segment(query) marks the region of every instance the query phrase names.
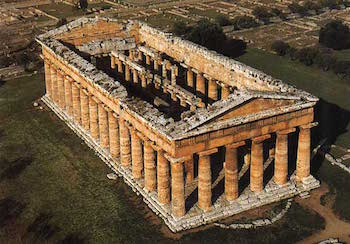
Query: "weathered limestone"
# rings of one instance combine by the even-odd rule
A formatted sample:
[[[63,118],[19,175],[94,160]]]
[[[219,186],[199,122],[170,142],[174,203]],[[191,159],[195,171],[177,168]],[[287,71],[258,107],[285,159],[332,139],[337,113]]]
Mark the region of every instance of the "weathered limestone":
[[[89,113],[90,129],[90,133],[91,137],[95,139],[95,140],[99,140],[99,135],[98,116],[98,104],[94,98],[94,97],[90,95],[89,98]]]
[[[102,103],[99,103],[98,106],[98,114],[100,138],[100,143],[101,147],[106,149],[109,148],[109,138],[108,125],[108,121],[107,112]]]
[[[130,74],[130,69],[129,65],[125,64],[124,68],[125,66],[125,79],[126,81],[130,81],[130,77],[131,79]]]
[[[218,98],[218,93],[216,81],[212,79],[209,79],[208,82],[208,97],[213,100],[216,101]]]
[[[171,178],[172,176],[171,183],[172,190],[171,192],[172,214],[176,217],[181,217],[185,215],[185,200],[184,183],[183,166],[183,162],[173,162],[175,163],[171,163]]]
[[[110,58],[111,62],[111,68],[114,69],[115,69],[116,65],[115,67],[116,61],[115,60],[115,56],[111,55],[111,60]]]
[[[142,148],[142,143],[140,138],[137,134],[137,132],[135,129],[131,129],[131,142],[132,166],[132,174],[135,180],[136,179],[140,179],[142,176],[143,165]]]
[[[73,81],[72,88],[72,92],[73,110],[73,116],[76,123],[81,124],[81,111],[80,94],[80,86],[78,83],[74,82]]]
[[[193,76],[193,71],[190,69],[188,69],[187,72],[187,85],[190,87],[194,87]]]
[[[81,116],[82,126],[87,132],[90,128],[89,113],[89,103],[88,92],[84,89],[80,89],[81,110]]]
[[[116,115],[115,115],[113,111],[109,110],[108,113],[108,119],[109,143],[109,147],[110,153],[113,158],[116,158],[120,156],[120,152],[119,135],[119,126]]]
[[[251,157],[250,178],[250,189],[254,192],[261,192],[263,189],[263,141],[269,138],[271,136],[269,135],[266,135],[255,138],[252,139],[251,153]]]
[[[198,172],[198,205],[201,209],[205,211],[209,211],[211,208],[212,203],[211,202],[212,193],[211,190],[211,173],[210,156],[218,151],[218,149],[214,149],[202,152],[199,153]]]
[[[123,73],[123,70],[122,61],[118,59],[116,62],[117,64],[117,69],[119,73]]]
[[[278,185],[283,185],[287,183],[288,167],[288,134],[295,131],[295,129],[290,129],[288,130],[280,131],[275,134],[277,134],[276,139],[275,161],[275,165],[274,180]]]
[[[229,88],[226,86],[222,86],[221,93],[221,98],[224,99],[225,99],[229,96],[230,92]]]
[[[156,190],[157,181],[156,180],[156,172],[155,157],[155,153],[153,148],[152,147],[151,142],[145,140],[144,145],[144,162],[145,182],[145,189],[148,191],[152,191]]]
[[[49,62],[46,58],[44,61],[45,78],[46,94],[50,97],[52,97],[52,86],[51,81],[50,66]]]
[[[63,109],[65,108],[65,100],[64,83],[64,73],[62,71],[58,70],[57,73],[57,79],[58,97],[58,104],[62,110]]]
[[[205,95],[205,79],[203,75],[204,74],[198,73],[196,77],[196,90],[201,93]]]
[[[297,167],[296,172],[297,180],[301,181],[303,179],[309,176],[310,174],[310,163],[311,155],[310,157],[311,151],[310,146],[311,142],[310,133],[310,129],[316,125],[317,124],[313,123],[311,124],[303,125],[299,127],[298,147],[297,156]]]
[[[133,71],[133,81],[134,83],[138,83],[138,71],[135,69],[133,69],[132,73]]]
[[[64,82],[65,90],[65,94],[66,108],[65,108],[67,113],[71,116],[73,115],[73,109],[72,92],[72,79],[70,77],[66,76],[65,75]]]
[[[185,170],[185,174],[186,184],[193,182],[194,178],[194,164],[193,157],[190,157],[192,158],[184,162]]]
[[[230,201],[234,200],[238,198],[239,191],[238,186],[238,166],[237,149],[241,146],[245,145],[245,142],[239,142],[241,143],[237,143],[231,144],[226,146],[225,165],[225,195],[226,199]]]
[[[163,150],[158,150],[157,153],[157,184],[158,200],[160,204],[166,204],[170,203],[170,180],[169,167],[169,163],[167,159],[165,158]]]
[[[131,165],[131,154],[130,141],[129,130],[127,126],[126,127],[126,122],[122,116],[119,120],[120,140],[120,158],[121,164],[125,167],[130,167]]]
[[[52,89],[51,87],[52,93],[52,98],[55,103],[58,104],[59,100],[58,88],[57,77],[57,71],[54,66],[55,65],[51,65],[50,69],[51,81]]]
[[[151,60],[149,55],[145,55],[146,59],[146,64],[149,65],[151,64]]]

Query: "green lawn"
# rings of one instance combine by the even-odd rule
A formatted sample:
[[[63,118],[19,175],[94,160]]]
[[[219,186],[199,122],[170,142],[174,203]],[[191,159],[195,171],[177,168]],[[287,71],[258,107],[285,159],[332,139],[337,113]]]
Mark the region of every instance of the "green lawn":
[[[234,242],[285,243],[294,243],[322,228],[324,224],[321,217],[306,210],[294,203],[287,215],[279,222],[271,226],[254,230],[226,230],[215,228],[184,235],[177,241],[168,238],[158,230],[161,226],[150,221],[150,212],[140,198],[125,185],[122,180],[110,181],[105,177],[110,170],[73,132],[50,111],[42,110],[33,107],[32,103],[43,94],[43,75],[14,79],[0,85],[0,243],[53,243],[60,240],[70,241],[69,243],[184,243],[230,243]]]

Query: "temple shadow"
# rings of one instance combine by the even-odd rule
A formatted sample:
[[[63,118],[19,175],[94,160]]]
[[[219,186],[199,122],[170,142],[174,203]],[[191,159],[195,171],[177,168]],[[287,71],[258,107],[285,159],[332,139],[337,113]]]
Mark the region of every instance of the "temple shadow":
[[[198,188],[197,186],[193,192],[192,190],[192,192],[185,200],[185,206],[186,212],[190,210],[198,201]]]

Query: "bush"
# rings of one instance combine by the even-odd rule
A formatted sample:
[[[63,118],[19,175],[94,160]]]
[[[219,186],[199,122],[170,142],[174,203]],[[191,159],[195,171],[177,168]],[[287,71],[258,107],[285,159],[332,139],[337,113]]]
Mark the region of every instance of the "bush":
[[[300,5],[297,3],[293,3],[289,5],[288,6],[288,7],[292,13],[296,13],[302,15],[302,16],[306,14],[307,10],[304,6]]]
[[[216,15],[215,22],[221,26],[226,26],[231,25],[231,21],[227,16],[223,15],[218,15],[217,17]]]
[[[254,8],[252,14],[258,19],[265,22],[269,20],[270,17],[272,17],[272,14],[264,7],[258,6]]]
[[[316,14],[321,8],[321,7],[319,3],[314,2],[310,0],[306,2],[305,1],[304,8],[307,10],[312,11],[316,11]]]
[[[312,65],[314,62],[315,57],[317,56],[319,52],[318,49],[314,48],[306,47],[308,48],[303,48],[299,50],[298,50],[297,54],[298,60],[308,66]]]
[[[346,77],[350,77],[350,61],[337,61],[333,66],[333,71],[338,75],[344,78]]]
[[[282,41],[278,40],[278,41],[273,42],[271,46],[271,49],[275,52],[280,56],[285,56],[287,53],[289,48],[290,48],[289,44],[286,43]]]
[[[350,32],[349,27],[338,20],[335,20],[330,22],[323,27],[321,29],[319,35],[319,43],[324,46],[338,50],[350,48]]]
[[[172,31],[173,33],[179,36],[183,36],[184,35],[188,32],[190,28],[182,21],[178,21],[173,24]]]
[[[232,24],[234,25],[235,29],[244,29],[256,27],[259,25],[255,20],[255,19],[249,16],[238,16],[233,19]]]
[[[287,52],[289,56],[291,59],[292,60],[297,60],[298,56],[297,57],[298,51],[296,48],[292,47],[290,47]]]
[[[335,57],[330,54],[321,53],[321,52],[315,57],[314,62],[318,67],[325,71],[327,71],[333,67],[336,62],[337,61]]]

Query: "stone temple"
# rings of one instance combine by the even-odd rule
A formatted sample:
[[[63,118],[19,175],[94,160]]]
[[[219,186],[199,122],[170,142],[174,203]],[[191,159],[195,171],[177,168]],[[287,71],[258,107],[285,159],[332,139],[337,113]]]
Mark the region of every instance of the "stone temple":
[[[310,173],[310,129],[317,124],[314,120],[314,107],[318,99],[310,94],[236,61],[176,36],[162,32],[143,23],[135,21],[121,22],[115,19],[97,18],[82,18],[37,37],[37,41],[41,44],[45,70],[46,94],[41,98],[60,118],[96,152],[111,169],[123,179],[166,224],[174,232],[181,231],[217,221],[241,212],[307,192],[319,186],[319,182]]]

